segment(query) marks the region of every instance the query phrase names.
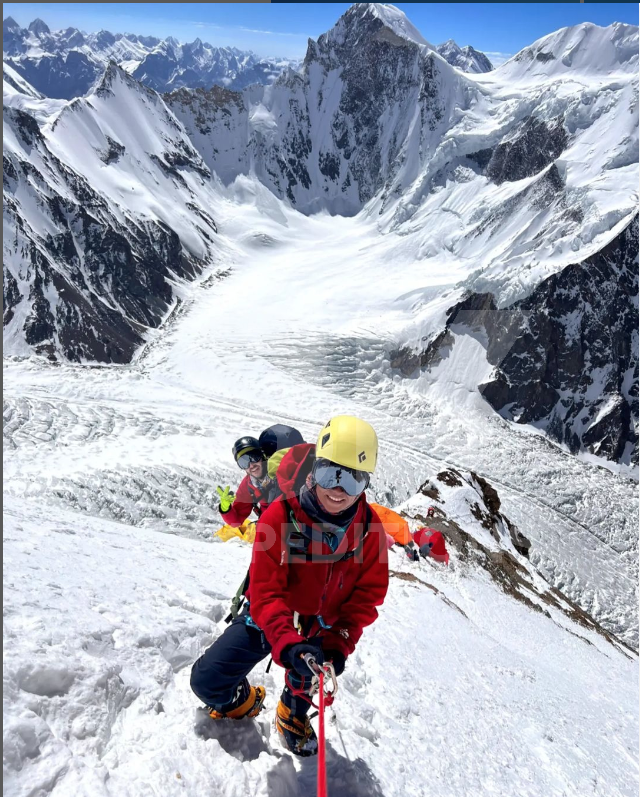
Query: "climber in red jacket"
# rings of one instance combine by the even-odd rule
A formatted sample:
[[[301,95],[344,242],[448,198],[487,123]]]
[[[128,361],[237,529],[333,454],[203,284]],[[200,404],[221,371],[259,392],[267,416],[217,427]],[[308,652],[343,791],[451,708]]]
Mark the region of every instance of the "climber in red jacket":
[[[369,507],[364,493],[377,461],[377,437],[369,423],[348,415],[333,418],[321,431],[316,445],[294,445],[283,458],[277,474],[282,496],[265,511],[258,522],[245,609],[193,666],[191,684],[195,693],[207,704],[214,719],[256,716],[263,706],[265,687],[249,685],[246,676],[255,665],[271,652],[275,662],[286,668],[286,685],[277,708],[276,724],[288,749],[304,757],[317,753],[317,739],[306,715],[310,706],[308,692],[313,674],[303,657],[310,652],[318,666],[331,661],[337,675],[342,673],[347,657],[352,653],[365,628],[377,618],[377,607],[383,603],[388,587],[386,536],[377,514]]]
[[[244,436],[237,440],[232,447],[232,454],[240,469],[246,473],[234,495],[229,486],[224,488],[217,486],[217,492],[220,500],[219,509],[221,515],[226,524],[236,528],[241,526],[254,509],[258,515],[264,510],[270,501],[269,492],[274,486],[268,477],[266,457],[262,451],[258,440],[250,436]]]
[[[427,558],[431,558],[446,565],[449,565],[449,555],[446,546],[444,537],[441,532],[431,528],[424,527],[419,529],[412,534],[413,539],[422,557]]]
[[[220,500],[219,511],[226,524],[236,528],[240,527],[253,511],[259,516],[280,493],[277,482],[268,475],[268,460],[275,452],[304,442],[301,433],[295,428],[281,424],[277,424],[264,430],[259,439],[249,436],[240,437],[231,448],[233,456],[240,469],[246,473],[234,495],[229,486],[224,488],[217,486],[217,492]]]

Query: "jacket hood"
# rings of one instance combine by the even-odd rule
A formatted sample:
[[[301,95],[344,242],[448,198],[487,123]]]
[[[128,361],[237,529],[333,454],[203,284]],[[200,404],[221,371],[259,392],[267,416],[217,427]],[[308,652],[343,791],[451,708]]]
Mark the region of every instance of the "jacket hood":
[[[315,458],[315,446],[311,444],[299,444],[290,448],[282,459],[277,471],[277,479],[279,487],[287,498],[297,495],[307,476],[311,472]]]

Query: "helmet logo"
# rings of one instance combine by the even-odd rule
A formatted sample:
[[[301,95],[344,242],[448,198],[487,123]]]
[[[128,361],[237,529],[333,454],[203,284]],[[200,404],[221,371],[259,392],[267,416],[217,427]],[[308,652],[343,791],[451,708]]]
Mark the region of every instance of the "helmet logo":
[[[322,449],[328,442],[330,438],[330,433],[328,433],[324,435],[322,439],[321,445]]]
[[[358,455],[358,459],[360,463],[364,462],[366,459],[366,455],[364,451],[363,451]]]

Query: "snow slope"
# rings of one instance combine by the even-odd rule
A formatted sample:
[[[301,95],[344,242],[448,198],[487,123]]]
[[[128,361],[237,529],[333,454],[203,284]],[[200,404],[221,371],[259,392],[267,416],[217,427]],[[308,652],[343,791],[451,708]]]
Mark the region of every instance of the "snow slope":
[[[46,503],[10,499],[4,506],[5,586],[4,790],[10,797],[37,794],[144,795],[304,795],[315,789],[315,761],[295,761],[279,747],[271,718],[283,681],[281,668],[258,665],[252,677],[268,687],[266,710],[256,722],[214,725],[189,690],[189,664],[222,632],[229,601],[249,562],[250,549],[238,540],[227,543],[191,540],[61,510],[53,518]],[[328,729],[329,794],[346,796],[373,795],[547,794],[620,796],[633,794],[637,787],[637,661],[594,631],[578,626],[556,611],[547,616],[507,595],[479,568],[454,560],[449,570],[428,562],[412,565],[392,550],[390,590],[377,622],[366,632],[344,675]]]
[[[500,488],[506,512],[533,542],[532,558],[546,576],[606,626],[632,644],[637,645],[637,494],[633,483],[593,463],[583,461],[497,416],[480,396],[473,378],[485,378],[482,344],[464,335],[459,359],[420,380],[402,378],[391,366],[390,356],[424,276],[419,265],[406,273],[401,295],[384,251],[372,245],[367,224],[329,217],[306,218],[281,206],[267,191],[248,180],[236,186],[238,195],[219,208],[220,230],[238,244],[228,255],[229,274],[222,280],[182,288],[182,310],[170,328],[154,334],[150,346],[132,367],[86,369],[65,365],[53,370],[31,361],[5,362],[5,491],[16,496],[40,496],[104,516],[197,535],[201,518],[211,522],[214,484],[231,483],[238,477],[227,453],[239,433],[255,433],[279,419],[297,424],[309,439],[332,413],[350,412],[368,417],[380,434],[384,455],[374,483],[375,495],[394,505],[413,495],[429,470],[451,464],[478,472]],[[247,296],[259,297],[247,313]]]
[[[237,484],[239,473],[229,454],[233,439],[279,421],[293,423],[310,441],[330,415],[345,411],[368,418],[379,433],[382,454],[370,496],[406,511],[416,525],[428,501],[419,491],[447,467],[486,478],[499,491],[502,511],[532,543],[519,598],[507,592],[489,563],[513,548],[480,526],[469,503],[439,487],[447,515],[490,552],[479,559],[453,547],[448,571],[424,562],[415,570],[395,552],[389,599],[346,672],[330,735],[330,786],[334,795],[622,795],[637,794],[637,660],[607,633],[638,649],[637,490],[624,467],[570,454],[530,428],[519,428],[493,412],[477,390],[491,375],[483,332],[451,326],[452,344],[430,371],[406,377],[393,363],[401,346],[419,348],[444,329],[448,310],[469,290],[491,289],[502,302],[530,294],[542,282],[621,233],[635,204],[637,115],[634,74],[597,75],[577,56],[581,69],[536,88],[527,74],[542,62],[534,57],[509,80],[474,76],[479,100],[464,107],[474,129],[443,140],[435,161],[442,166],[461,141],[464,159],[489,139],[491,157],[406,187],[413,197],[379,197],[354,216],[303,215],[260,179],[246,150],[236,145],[249,130],[265,165],[282,114],[304,127],[299,111],[308,94],[300,76],[290,72],[268,91],[196,93],[170,105],[116,68],[96,94],[49,117],[41,99],[11,92],[5,152],[21,177],[11,199],[38,235],[31,238],[40,256],[57,229],[47,210],[61,200],[74,250],[83,255],[81,189],[93,214],[123,222],[127,232],[175,226],[168,265],[190,251],[200,259],[196,273],[166,277],[172,291],[153,324],[146,324],[129,363],[117,366],[49,364],[10,340],[4,363],[5,624],[5,791],[11,795],[132,794],[307,795],[314,792],[314,766],[295,762],[278,748],[270,723],[282,675],[275,667],[264,679],[269,689],[267,714],[241,729],[209,725],[188,689],[188,664],[225,628],[221,621],[250,556],[240,543],[214,542],[216,484]],[[412,65],[430,59],[450,100],[471,101],[469,78],[451,69],[392,14],[371,3],[364,12],[379,45],[393,41]],[[560,158],[527,176],[510,171],[531,140],[545,148],[559,112],[575,137]],[[337,69],[319,73],[338,53],[329,46],[310,59],[311,83],[331,111],[343,86]],[[43,284],[16,247],[9,266],[24,269],[24,298]],[[606,29],[622,71],[633,61],[624,36]],[[572,622],[570,600],[594,617],[606,633]],[[54,261],[51,274],[92,276],[81,256],[76,270]],[[330,178],[333,160],[316,163],[312,179]],[[218,167],[206,131],[208,120],[217,130]],[[95,308],[111,307],[114,292],[91,297]],[[311,104],[314,131],[326,123],[321,106]],[[475,210],[491,214],[468,235]],[[150,259],[140,256],[122,270],[130,275]],[[189,119],[210,112],[195,135]],[[550,604],[549,583],[567,597]],[[526,120],[535,108],[547,127]],[[623,386],[631,397],[635,382],[631,373]],[[136,298],[124,281],[120,299]],[[394,108],[410,108],[411,91]],[[296,199],[305,191],[286,180]],[[461,488],[474,497],[473,477]],[[352,182],[347,201],[360,201]],[[398,121],[384,117],[383,133]],[[41,297],[55,301],[48,283]],[[394,149],[383,135],[385,157]],[[101,255],[115,250],[107,238]]]

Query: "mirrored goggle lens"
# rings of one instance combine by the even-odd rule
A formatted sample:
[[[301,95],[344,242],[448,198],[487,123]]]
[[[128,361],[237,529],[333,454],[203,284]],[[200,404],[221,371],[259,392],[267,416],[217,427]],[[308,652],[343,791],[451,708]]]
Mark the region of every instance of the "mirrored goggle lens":
[[[326,489],[341,487],[348,495],[353,496],[360,495],[369,484],[369,474],[365,472],[351,469],[332,463],[318,460],[314,468],[314,477],[317,484]]]
[[[257,452],[249,452],[238,456],[237,463],[240,468],[244,470],[248,468],[252,463],[263,461],[263,457],[261,453]]]

